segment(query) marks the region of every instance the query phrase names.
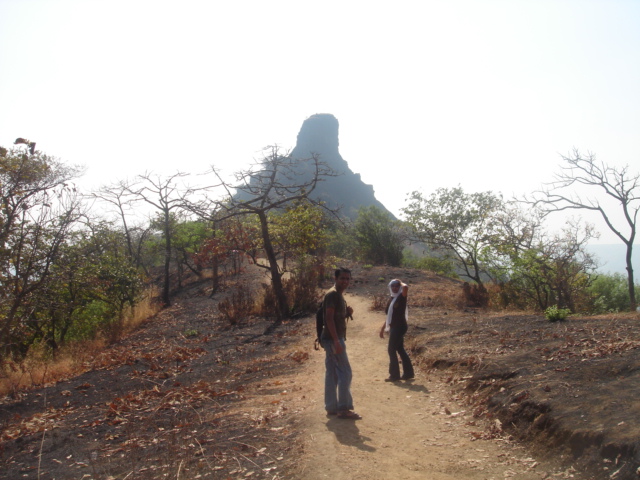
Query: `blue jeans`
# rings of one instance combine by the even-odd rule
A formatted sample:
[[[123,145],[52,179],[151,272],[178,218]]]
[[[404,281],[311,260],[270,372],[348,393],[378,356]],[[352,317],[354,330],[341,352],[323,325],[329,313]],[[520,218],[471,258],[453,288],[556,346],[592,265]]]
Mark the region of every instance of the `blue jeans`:
[[[348,358],[344,339],[339,340],[343,350],[340,354],[333,353],[333,340],[324,338],[321,342],[326,354],[325,361],[326,370],[325,375],[325,389],[324,396],[325,408],[327,412],[331,412],[353,410],[353,402],[350,389],[352,378],[352,370]]]

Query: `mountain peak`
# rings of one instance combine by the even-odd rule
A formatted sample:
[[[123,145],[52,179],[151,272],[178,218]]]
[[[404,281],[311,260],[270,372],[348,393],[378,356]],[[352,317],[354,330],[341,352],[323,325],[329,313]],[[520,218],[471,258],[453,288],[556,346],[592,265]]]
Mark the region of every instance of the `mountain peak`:
[[[331,114],[325,113],[319,113],[311,116],[304,121],[297,137],[296,147],[294,151],[298,150],[303,156],[322,152],[326,157],[334,157],[339,156],[338,146],[339,146],[338,134],[339,130],[339,123],[336,117]]]
[[[311,194],[310,198],[324,202],[326,206],[332,209],[339,209],[340,216],[355,219],[360,208],[374,206],[394,217],[375,196],[373,187],[363,182],[359,174],[353,172],[339,153],[339,123],[334,115],[326,113],[319,113],[311,116],[304,121],[297,137],[296,145],[290,154],[298,174],[303,175],[310,175],[307,160],[315,156],[334,172],[337,176],[322,177]],[[236,191],[235,198],[246,201],[251,198],[249,190]],[[251,178],[250,183],[255,187],[260,180],[257,175]],[[277,180],[284,184],[293,180],[283,176]]]
[[[320,160],[340,175],[336,177],[327,178],[316,187],[312,197],[324,201],[331,208],[340,207],[343,216],[355,218],[359,208],[373,205],[386,212],[390,213],[375,197],[373,186],[364,183],[359,174],[354,173],[339,153],[339,122],[334,115],[327,113],[318,113],[307,118],[303,123],[297,137],[297,143],[291,154],[292,159],[307,159],[314,155],[318,155]]]

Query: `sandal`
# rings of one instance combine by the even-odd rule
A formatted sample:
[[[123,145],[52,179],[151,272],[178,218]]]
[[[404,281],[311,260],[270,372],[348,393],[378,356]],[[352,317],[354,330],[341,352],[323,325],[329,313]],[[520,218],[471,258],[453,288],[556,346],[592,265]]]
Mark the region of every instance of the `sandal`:
[[[362,419],[362,416],[352,411],[344,411],[338,413],[338,418],[343,419],[358,420]]]

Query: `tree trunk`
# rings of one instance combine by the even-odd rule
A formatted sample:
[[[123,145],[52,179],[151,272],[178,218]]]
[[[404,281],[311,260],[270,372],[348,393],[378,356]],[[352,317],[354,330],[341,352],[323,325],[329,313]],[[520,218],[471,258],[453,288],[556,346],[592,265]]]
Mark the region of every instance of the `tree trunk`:
[[[637,301],[635,297],[635,292],[634,275],[632,263],[632,250],[633,246],[632,242],[627,243],[626,258],[626,267],[628,279],[628,287],[630,303],[630,311],[636,311],[637,305]]]
[[[211,297],[218,291],[219,287],[219,260],[217,254],[213,256],[212,265],[212,288]]]
[[[276,255],[270,238],[266,214],[260,213],[259,215],[264,246],[265,253],[269,263],[272,285],[278,306],[277,317],[279,321],[287,317],[288,311],[288,304],[287,299],[282,282],[280,270],[277,261]]]
[[[172,246],[171,242],[170,221],[169,211],[167,209],[164,216],[165,218],[165,253],[164,276],[164,281],[162,298],[164,306],[167,307],[171,305],[170,298],[170,270],[171,250]]]

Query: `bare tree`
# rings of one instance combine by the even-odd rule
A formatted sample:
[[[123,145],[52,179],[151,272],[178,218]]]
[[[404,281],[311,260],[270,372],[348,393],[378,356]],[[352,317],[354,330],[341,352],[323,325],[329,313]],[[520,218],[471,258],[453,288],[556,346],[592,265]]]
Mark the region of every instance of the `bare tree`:
[[[113,208],[121,223],[127,247],[127,252],[129,256],[133,261],[136,267],[142,268],[148,276],[149,274],[147,267],[142,260],[142,246],[150,231],[149,227],[145,228],[129,224],[129,219],[132,208],[133,195],[129,189],[130,185],[124,181],[118,181],[115,184],[101,187],[97,192],[91,192],[91,197],[100,201],[105,202]]]
[[[215,201],[216,220],[220,221],[235,216],[254,216],[259,222],[262,247],[267,258],[267,265],[259,265],[269,270],[274,294],[277,302],[279,320],[288,315],[288,307],[287,296],[282,283],[283,271],[278,262],[278,253],[274,247],[268,216],[270,212],[279,210],[298,201],[305,200],[312,204],[327,208],[320,202],[309,197],[323,178],[337,175],[315,155],[308,159],[292,159],[288,153],[282,154],[277,146],[266,147],[264,157],[253,168],[235,174],[236,184],[232,185],[222,178],[221,172],[212,166],[212,172],[226,193],[220,200]]]
[[[626,264],[630,309],[635,312],[637,304],[635,296],[634,277],[632,262],[632,252],[637,230],[638,213],[640,209],[640,173],[630,173],[628,165],[619,168],[610,166],[602,162],[597,162],[594,154],[581,155],[578,150],[574,149],[571,156],[561,156],[564,162],[559,173],[555,174],[553,181],[546,184],[544,189],[535,192],[531,203],[535,206],[540,206],[547,214],[567,210],[586,210],[598,212],[607,226],[626,246]],[[577,187],[588,187],[590,194],[585,199],[579,193],[571,189]],[[616,208],[623,213],[622,228],[613,216]],[[614,201],[606,205],[607,200]]]
[[[197,189],[186,186],[178,185],[178,180],[187,176],[187,174],[178,172],[165,178],[148,172],[137,177],[137,181],[131,184],[126,184],[125,188],[136,200],[145,202],[158,210],[161,220],[164,236],[164,244],[165,254],[163,279],[162,301],[165,306],[170,306],[170,268],[172,248],[172,233],[171,228],[172,212],[184,209],[188,199]]]

